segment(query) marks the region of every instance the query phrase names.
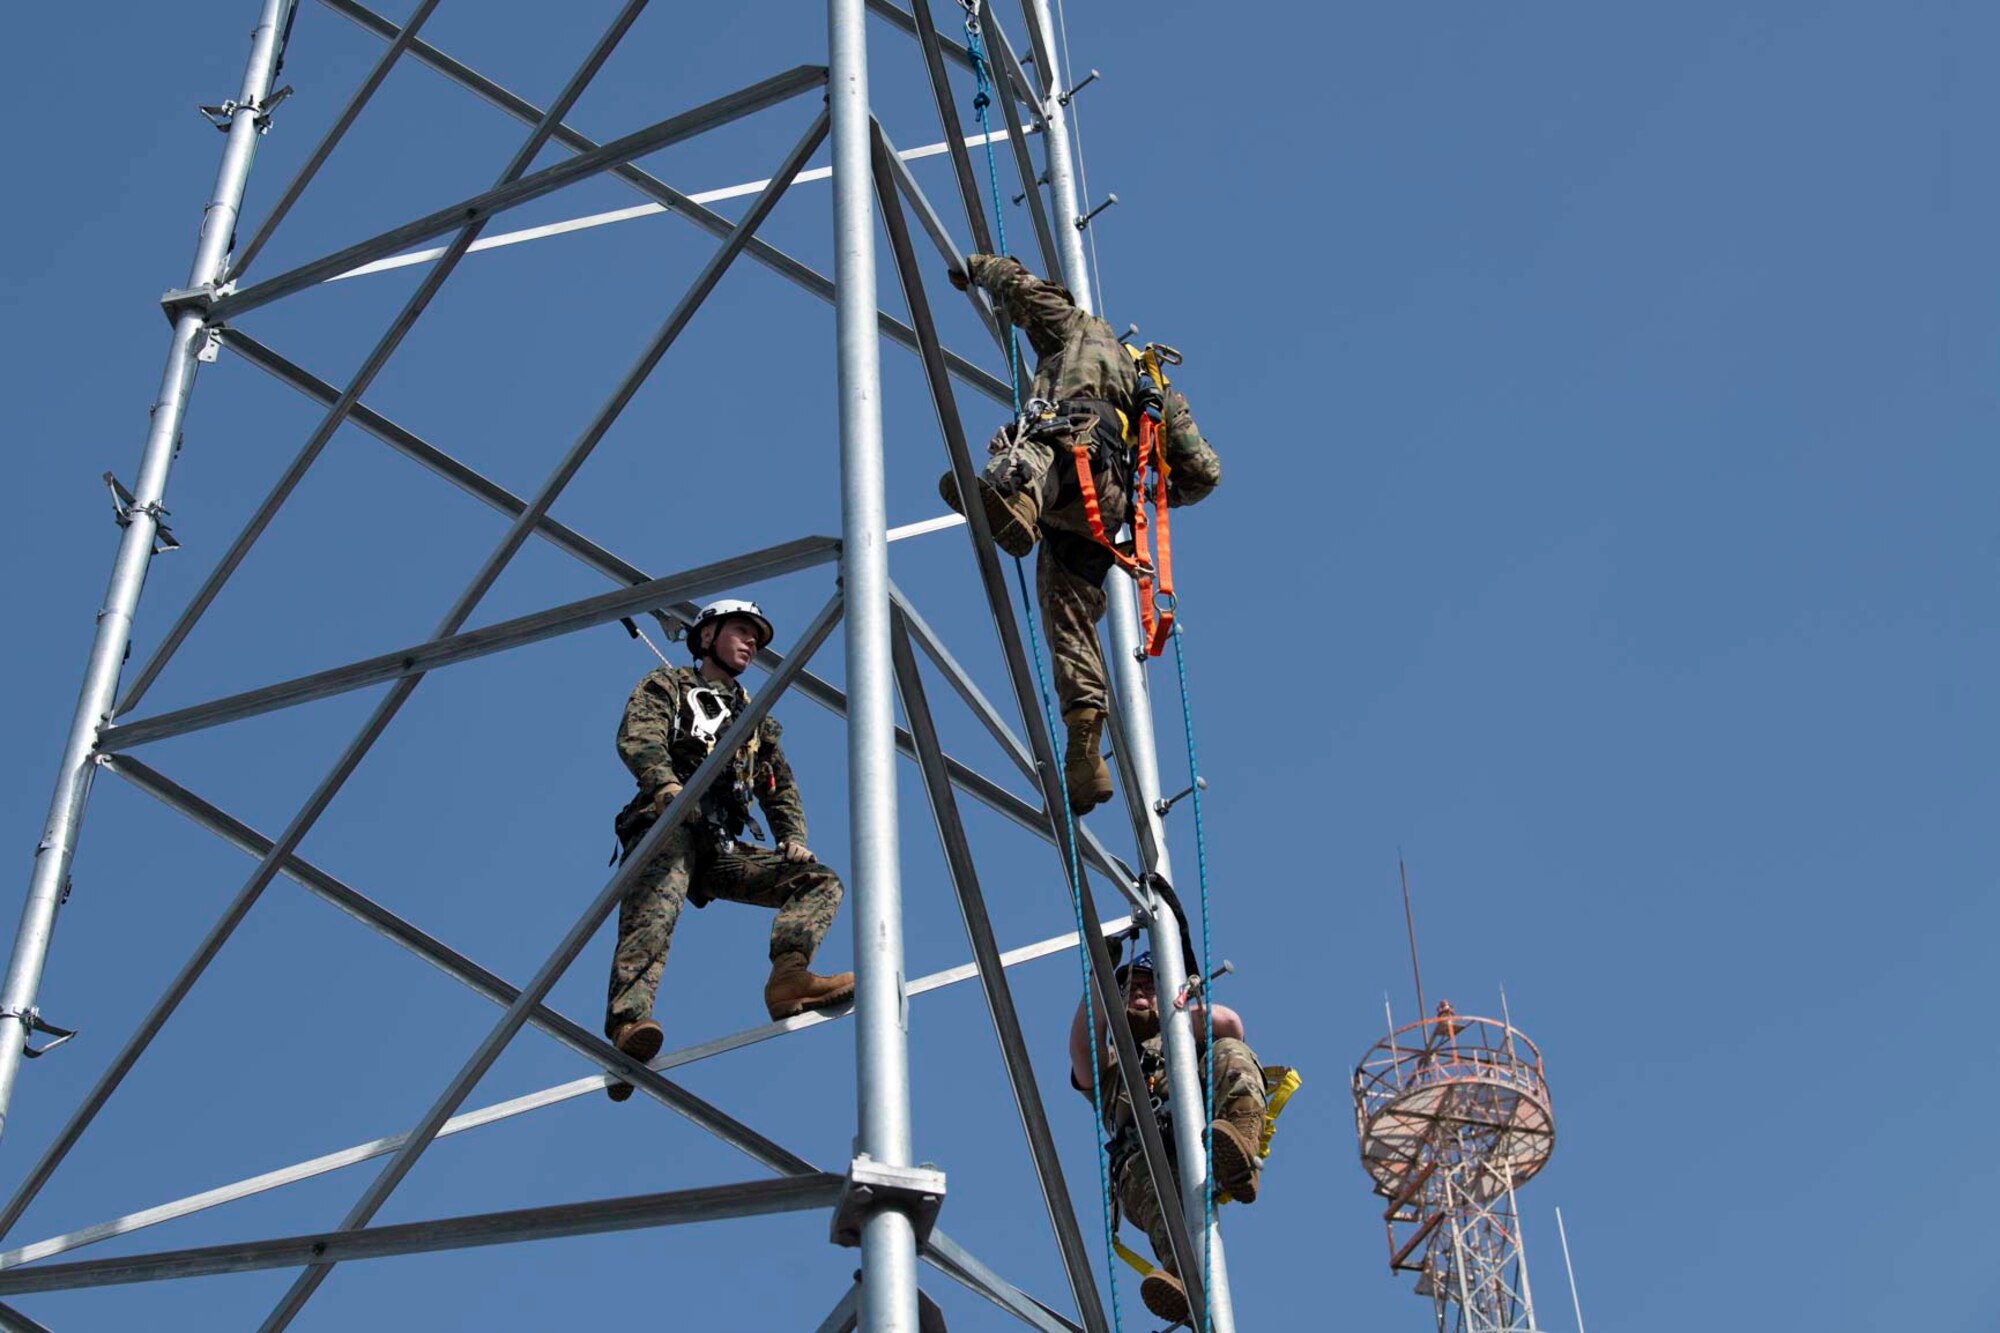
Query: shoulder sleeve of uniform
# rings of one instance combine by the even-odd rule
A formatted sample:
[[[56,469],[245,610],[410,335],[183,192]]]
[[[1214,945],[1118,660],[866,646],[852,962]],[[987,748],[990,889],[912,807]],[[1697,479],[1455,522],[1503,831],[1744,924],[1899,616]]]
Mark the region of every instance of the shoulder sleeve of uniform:
[[[807,824],[802,801],[794,776],[779,739],[783,729],[774,719],[767,717],[760,728],[759,751],[751,782],[755,795],[770,822],[773,839],[776,843],[793,842],[804,845],[807,841]]]
[[[1003,256],[975,255],[968,260],[968,276],[993,296],[1011,322],[1022,329],[1042,354],[1060,345],[1073,320],[1085,317],[1065,288],[1032,275],[1019,261]]]
[[[1192,416],[1185,398],[1177,388],[1167,391],[1164,448],[1169,469],[1169,503],[1174,506],[1194,504],[1205,498],[1219,485],[1221,470],[1219,457],[1202,435]]]
[[[617,735],[617,747],[620,757],[642,787],[653,788],[673,779],[674,774],[668,749],[680,704],[679,684],[671,671],[659,668],[644,678],[629,697]]]

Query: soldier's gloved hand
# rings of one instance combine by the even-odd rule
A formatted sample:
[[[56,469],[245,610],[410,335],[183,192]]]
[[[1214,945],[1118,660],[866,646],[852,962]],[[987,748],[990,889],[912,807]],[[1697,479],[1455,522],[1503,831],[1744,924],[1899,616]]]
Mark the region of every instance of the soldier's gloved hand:
[[[955,289],[962,292],[967,290],[969,283],[969,276],[962,268],[954,267],[948,270],[948,280]]]
[[[787,840],[779,843],[778,850],[788,863],[805,863],[815,860],[814,855],[807,846],[799,842]]]
[[[667,782],[655,793],[652,805],[652,813],[656,817],[663,813],[667,807],[683,790],[682,785],[676,782]]]

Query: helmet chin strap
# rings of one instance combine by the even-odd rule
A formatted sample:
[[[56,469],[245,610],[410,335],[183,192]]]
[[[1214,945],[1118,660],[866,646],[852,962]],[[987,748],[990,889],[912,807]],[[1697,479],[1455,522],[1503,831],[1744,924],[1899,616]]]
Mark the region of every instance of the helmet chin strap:
[[[714,665],[733,680],[741,677],[741,669],[732,667],[722,658],[713,654],[715,633],[719,633],[719,627],[710,633],[708,641],[703,645],[701,650],[693,653],[693,662],[698,671],[707,662],[712,661]]]
[[[716,638],[733,617],[726,615],[707,628],[707,639],[699,644],[690,641],[690,651],[693,662],[698,670],[707,661],[711,661],[732,679],[740,678],[743,669],[732,667],[718,656],[713,655]],[[758,645],[759,651],[766,645],[760,638]]]

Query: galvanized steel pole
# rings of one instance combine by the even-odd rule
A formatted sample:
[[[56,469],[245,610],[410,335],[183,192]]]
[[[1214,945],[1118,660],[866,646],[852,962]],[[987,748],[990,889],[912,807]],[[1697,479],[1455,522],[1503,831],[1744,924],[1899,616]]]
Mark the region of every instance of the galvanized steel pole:
[[[890,590],[888,574],[869,90],[864,0],[828,0],[839,420],[842,486],[849,792],[852,854],[859,1152],[886,1166],[912,1166],[912,1154],[895,770],[896,762]],[[860,1333],[917,1333],[916,1236],[910,1216],[892,1207],[877,1207],[863,1221]]]
[[[81,693],[70,727],[50,809],[36,853],[28,895],[4,983],[0,983],[0,1022],[18,1021],[21,1032],[0,1031],[0,1133],[4,1133],[7,1113],[35,1013],[35,1002],[59,906],[63,898],[94,769],[92,753],[99,727],[109,718],[131,636],[132,621],[153,551],[167,482],[193,382],[205,316],[191,304],[175,314],[167,362],[104,605],[100,612]],[[240,204],[265,118],[263,109],[282,57],[283,38],[296,0],[264,0],[240,91],[231,112],[222,162],[204,216],[187,286],[195,290],[216,282],[223,274],[233,245]]]
[[[1163,825],[1154,802],[1161,796],[1149,688],[1144,663],[1134,585],[1127,577],[1107,579],[1107,623],[1114,702],[1129,753],[1125,771],[1138,777],[1141,814],[1150,827],[1158,860],[1152,868],[1171,881],[1172,871]],[[1023,0],[1042,82],[1048,184],[1054,204],[1056,241],[1064,283],[1084,310],[1092,309],[1090,274],[1079,220],[1083,217],[1074,170],[1066,105],[1059,96],[1066,88],[1048,0]],[[1163,1021],[1175,1142],[1186,1220],[1191,1234],[1203,1231],[1208,1187],[1203,1135],[1206,1127],[1203,1067],[1188,1012],[1167,1005]],[[1186,980],[1180,944],[1184,925],[1163,902],[1155,910],[1150,930],[1158,990],[1163,997],[1178,995]],[[1209,1225],[1203,1241],[1209,1260],[1206,1282],[1212,1333],[1235,1333],[1233,1310],[1219,1230]]]

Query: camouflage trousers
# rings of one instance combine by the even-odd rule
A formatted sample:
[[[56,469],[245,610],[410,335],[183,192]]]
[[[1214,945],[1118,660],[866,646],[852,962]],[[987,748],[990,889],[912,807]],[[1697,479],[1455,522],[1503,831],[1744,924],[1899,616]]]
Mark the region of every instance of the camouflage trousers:
[[[1241,1040],[1226,1037],[1215,1042],[1213,1053],[1214,1099],[1218,1118],[1249,1110],[1264,1111],[1266,1097],[1262,1066],[1250,1048]],[[1143,1155],[1134,1151],[1120,1163],[1115,1185],[1118,1204],[1123,1215],[1146,1232],[1160,1266],[1171,1272],[1178,1272]],[[1188,1218],[1191,1230],[1199,1226],[1199,1218]],[[1171,1152],[1173,1140],[1170,1134],[1163,1134]]]
[[[1031,496],[1039,517],[1040,552],[1036,566],[1037,594],[1060,711],[1065,718],[1081,709],[1109,710],[1106,669],[1096,628],[1106,610],[1105,580],[1114,565],[1113,556],[1092,536],[1070,445],[1065,439],[1018,438],[1009,426],[992,439],[984,479],[1002,494]],[[1124,451],[1116,415],[1105,405],[1091,434],[1093,481],[1106,534],[1114,535],[1127,519],[1129,505],[1120,460]]]
[[[844,892],[840,879],[818,860],[794,863],[775,850],[721,838],[706,831],[683,826],[670,835],[622,902],[609,985],[605,1031],[611,1036],[621,1024],[650,1017],[674,930],[684,904],[691,896],[698,907],[717,899],[776,909],[770,940],[770,958],[796,951],[811,959],[834,920]]]

